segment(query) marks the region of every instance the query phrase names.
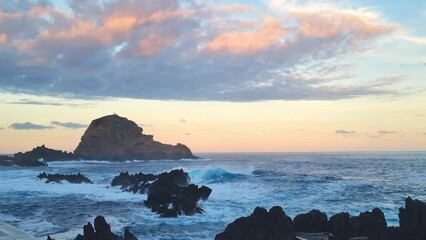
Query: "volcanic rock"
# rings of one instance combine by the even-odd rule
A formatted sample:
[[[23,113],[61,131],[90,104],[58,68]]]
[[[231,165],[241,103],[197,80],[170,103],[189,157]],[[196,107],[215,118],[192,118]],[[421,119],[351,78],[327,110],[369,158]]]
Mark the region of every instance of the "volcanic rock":
[[[193,215],[197,213],[203,213],[204,211],[198,204],[198,200],[206,200],[213,190],[205,186],[199,187],[197,185],[191,184],[190,179],[187,173],[186,173],[181,169],[162,173],[157,175],[140,173],[131,175],[127,172],[121,173],[113,179],[111,185],[114,186],[120,186],[123,191],[143,194],[148,193],[147,200],[143,203],[161,216],[162,217],[176,217],[179,215]]]
[[[290,240],[294,240],[296,237],[292,220],[285,213],[281,207],[275,206],[270,209],[269,212],[263,208],[257,207],[251,215],[247,217],[242,217],[229,224],[226,228],[225,231],[216,235],[215,240]]]
[[[408,196],[405,201],[405,208],[399,208],[399,220],[401,232],[401,239],[426,240],[426,203],[419,200],[414,200]]]
[[[83,227],[83,235],[79,234],[77,236],[74,240],[139,240],[127,229],[125,229],[124,236],[125,237],[121,237],[113,233],[112,233],[110,224],[108,224],[103,216],[97,216],[94,221],[94,226],[89,222],[85,225]],[[54,240],[49,235],[47,239],[48,240]]]
[[[6,155],[1,155],[0,158],[0,166],[11,166],[14,164],[14,160],[13,157],[10,157]]]
[[[297,215],[293,220],[296,232],[311,233],[318,233],[325,232],[328,230],[327,223],[327,215],[324,213],[318,210],[313,210],[309,212],[309,213]]]
[[[48,148],[43,145],[33,148],[33,150],[24,153],[20,152],[14,154],[14,162],[19,166],[48,166],[45,162],[56,161],[77,160],[78,157],[71,153],[64,152],[60,150],[56,150]]]
[[[83,183],[87,183],[92,184],[93,182],[89,179],[83,175],[79,173],[77,174],[70,174],[66,175],[60,174],[46,174],[46,172],[43,172],[36,177],[39,179],[45,179],[47,180],[46,183],[54,182],[57,183],[61,183],[61,181],[65,180],[71,183],[79,184]]]
[[[330,233],[338,239],[347,239],[357,237],[365,237],[369,239],[386,239],[387,225],[383,212],[379,208],[374,208],[372,212],[368,212],[360,213],[359,216],[351,216],[347,213],[341,213],[334,215],[330,218],[329,225],[329,229]]]
[[[89,160],[114,160],[118,161],[139,159],[138,160],[178,159],[188,158],[193,159],[198,158],[194,156],[189,148],[182,144],[178,144],[175,146],[161,143],[153,140],[153,135],[143,135],[143,129],[134,122],[123,117],[113,114],[92,121],[82,137],[80,143],[73,153],[84,159]]]

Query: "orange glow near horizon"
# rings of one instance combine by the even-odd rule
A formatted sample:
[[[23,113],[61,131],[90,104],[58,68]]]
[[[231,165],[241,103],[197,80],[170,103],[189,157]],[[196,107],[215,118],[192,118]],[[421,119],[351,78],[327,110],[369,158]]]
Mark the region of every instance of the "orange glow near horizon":
[[[0,136],[0,153],[13,153],[19,151],[27,151],[42,144],[55,149],[73,151],[78,144],[86,128],[70,129],[59,127],[42,130],[16,130],[8,127],[14,122],[30,122],[42,125],[49,125],[51,121],[76,122],[88,125],[94,119],[114,112],[131,120],[142,126],[145,134],[152,134],[157,141],[171,144],[182,143],[191,148],[193,152],[308,152],[317,151],[321,152],[336,151],[415,151],[426,150],[426,137],[424,129],[426,129],[425,97],[400,99],[396,108],[395,102],[385,102],[363,99],[335,101],[295,101],[291,102],[273,101],[245,103],[157,101],[123,99],[108,101],[82,101],[79,107],[19,105],[1,103],[2,114]],[[346,130],[347,134],[335,133],[339,130]]]

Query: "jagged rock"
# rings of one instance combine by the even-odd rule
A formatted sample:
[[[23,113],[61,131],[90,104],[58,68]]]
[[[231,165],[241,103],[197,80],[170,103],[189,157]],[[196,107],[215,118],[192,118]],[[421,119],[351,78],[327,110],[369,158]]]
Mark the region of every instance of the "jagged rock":
[[[326,232],[328,229],[327,215],[318,210],[313,210],[309,212],[309,213],[297,215],[293,220],[296,232],[311,233],[317,233]]]
[[[275,206],[270,209],[268,213],[267,209],[257,207],[251,215],[247,217],[242,217],[229,224],[226,228],[225,231],[216,235],[215,240],[286,240],[295,240],[295,235],[294,226],[292,220],[285,213],[281,207]]]
[[[426,240],[426,203],[419,200],[414,200],[409,196],[405,201],[405,208],[399,208],[399,220],[401,231],[401,235],[407,238],[405,239],[422,240]]]
[[[212,190],[206,186],[198,187],[197,185],[191,184],[190,179],[187,173],[186,173],[181,169],[162,173],[158,175],[138,173],[131,176],[128,172],[124,173],[121,173],[113,179],[111,185],[114,186],[120,186],[125,191],[144,194],[144,193],[148,193],[148,197],[144,204],[156,212],[162,217],[176,217],[183,214],[188,215],[193,215],[197,213],[204,213],[203,209],[197,204],[200,199],[205,200],[208,198]]]
[[[329,227],[329,232],[333,234],[337,239],[347,239],[348,235],[349,217],[350,217],[349,213],[344,212],[333,215],[330,219],[328,223]]]
[[[334,215],[330,218],[329,225],[329,231],[338,239],[346,239],[356,237],[367,237],[370,239],[385,239],[386,234],[387,230],[387,224],[383,213],[380,209],[376,208],[370,212],[366,212],[362,213],[358,216],[351,216],[347,213],[341,213]]]
[[[78,184],[83,183],[87,183],[92,184],[93,182],[89,179],[83,175],[79,173],[77,174],[71,174],[67,175],[59,174],[46,174],[46,172],[43,172],[36,177],[39,179],[45,179],[47,180],[46,183],[54,182],[59,183],[61,183],[61,181],[65,180],[71,183],[75,183]]]
[[[111,232],[111,226],[108,224],[103,216],[97,216],[94,221],[94,226],[89,222],[85,225],[83,227],[83,235],[79,234],[77,236],[74,240],[139,240],[127,229],[125,229],[124,236],[125,237],[121,237]],[[47,239],[48,240],[54,240],[49,235]]]
[[[76,160],[79,158],[78,157],[71,153],[65,152],[60,150],[56,150],[45,147],[45,145],[43,145],[32,149],[33,150],[23,153],[19,152],[14,154],[14,158],[17,163],[21,161],[37,161],[41,159],[42,159],[47,162],[52,161],[57,161]]]
[[[134,122],[125,118],[115,114],[102,117],[92,121],[82,137],[80,143],[73,153],[84,159],[91,160],[131,160],[135,159],[144,160],[169,159],[177,159],[188,158],[193,159],[198,158],[194,156],[189,148],[182,144],[173,145],[163,144],[153,140],[153,135],[145,135],[141,132],[144,130]]]
[[[385,239],[387,224],[383,212],[377,208],[373,208],[372,212],[368,212],[360,213],[360,215],[356,217],[351,217],[349,220],[349,237],[367,237],[370,239]]]

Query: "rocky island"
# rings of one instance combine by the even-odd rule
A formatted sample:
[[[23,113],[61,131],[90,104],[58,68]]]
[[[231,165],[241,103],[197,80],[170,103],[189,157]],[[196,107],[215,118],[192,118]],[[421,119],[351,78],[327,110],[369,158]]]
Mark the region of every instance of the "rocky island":
[[[115,161],[138,160],[156,160],[167,159],[171,160],[186,159],[197,159],[198,157],[194,156],[188,147],[179,143],[176,145],[164,144],[154,140],[152,135],[146,135],[142,133],[143,129],[134,122],[117,114],[109,115],[93,120],[83,135],[79,144],[73,153],[64,151],[51,149],[42,145],[34,148],[30,151],[16,153],[12,156],[0,156],[0,166],[47,166],[47,162],[54,161],[83,160],[106,160]]]
[[[12,156],[4,156],[0,157],[0,165],[7,166],[17,165],[18,166],[47,166],[46,162],[53,161],[60,161],[75,160],[79,159],[77,156],[69,152],[58,150],[56,150],[45,147],[45,144],[40,146],[36,147],[29,151],[23,153],[21,152],[16,153]]]
[[[111,160],[115,161],[132,160],[152,160],[169,159],[173,160],[182,159],[196,159],[197,157],[193,155],[190,149],[186,146],[182,144],[172,145],[161,143],[153,140],[153,136],[143,134],[143,129],[134,122],[123,117],[114,114],[109,115],[93,120],[83,135],[77,148],[75,149],[74,154],[85,160]]]

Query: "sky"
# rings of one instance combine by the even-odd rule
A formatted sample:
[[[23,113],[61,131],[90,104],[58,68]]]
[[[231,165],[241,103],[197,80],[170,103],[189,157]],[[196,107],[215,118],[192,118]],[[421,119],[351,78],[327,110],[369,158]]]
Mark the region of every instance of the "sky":
[[[87,127],[93,119],[115,113],[133,120],[158,141],[171,144],[184,143],[195,152],[291,152],[370,151],[426,151],[426,2],[419,0],[408,1],[385,0],[252,0],[248,1],[226,0],[201,1],[155,0],[0,0],[0,153],[27,151],[42,143],[51,148],[73,151]]]

